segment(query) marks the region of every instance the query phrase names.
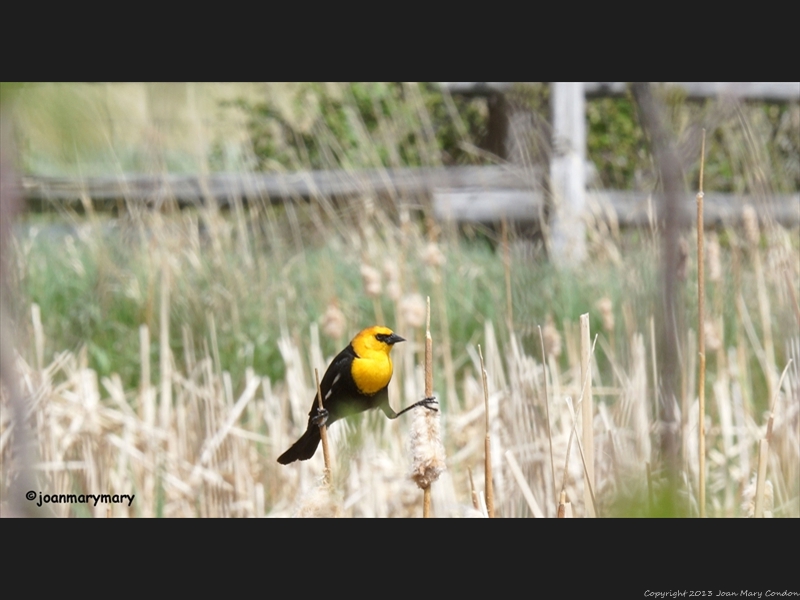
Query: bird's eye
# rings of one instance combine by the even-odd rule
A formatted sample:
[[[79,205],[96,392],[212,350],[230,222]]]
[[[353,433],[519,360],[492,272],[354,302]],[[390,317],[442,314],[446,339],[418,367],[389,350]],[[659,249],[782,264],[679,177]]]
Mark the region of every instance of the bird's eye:
[[[386,334],[379,334],[381,333],[375,335],[376,339],[381,342],[385,342],[388,337]]]

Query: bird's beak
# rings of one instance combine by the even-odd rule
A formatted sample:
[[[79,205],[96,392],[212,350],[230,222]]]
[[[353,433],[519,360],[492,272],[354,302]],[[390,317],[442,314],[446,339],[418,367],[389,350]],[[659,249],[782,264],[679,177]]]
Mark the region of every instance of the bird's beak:
[[[392,333],[391,335],[386,338],[386,343],[390,345],[394,345],[396,343],[406,341],[405,338],[403,338],[395,333]]]

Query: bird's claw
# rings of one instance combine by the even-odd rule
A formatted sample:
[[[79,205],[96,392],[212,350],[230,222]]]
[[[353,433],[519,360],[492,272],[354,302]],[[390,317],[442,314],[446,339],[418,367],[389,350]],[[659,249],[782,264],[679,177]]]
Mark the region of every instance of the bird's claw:
[[[327,420],[329,416],[329,410],[322,408],[324,409],[317,408],[316,414],[311,418],[311,422],[316,425],[320,427],[326,424]]]
[[[420,401],[419,405],[423,406],[429,410],[436,412],[439,410],[429,405],[434,404],[439,404],[435,397],[427,397]]]

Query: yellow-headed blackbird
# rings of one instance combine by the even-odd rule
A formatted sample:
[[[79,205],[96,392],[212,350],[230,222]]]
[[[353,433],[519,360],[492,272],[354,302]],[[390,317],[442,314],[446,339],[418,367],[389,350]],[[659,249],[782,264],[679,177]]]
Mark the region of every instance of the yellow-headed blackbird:
[[[319,412],[316,394],[309,415],[307,429],[297,442],[277,459],[280,464],[288,464],[298,460],[307,460],[313,456],[320,441],[319,425],[323,423],[328,425],[343,417],[379,407],[389,419],[394,419],[414,407],[423,406],[435,410],[429,405],[437,401],[432,398],[427,398],[397,413],[390,406],[388,396],[388,385],[392,377],[393,369],[390,352],[394,344],[405,340],[387,327],[373,326],[358,333],[346,348],[335,357],[326,371],[320,384],[324,410]]]

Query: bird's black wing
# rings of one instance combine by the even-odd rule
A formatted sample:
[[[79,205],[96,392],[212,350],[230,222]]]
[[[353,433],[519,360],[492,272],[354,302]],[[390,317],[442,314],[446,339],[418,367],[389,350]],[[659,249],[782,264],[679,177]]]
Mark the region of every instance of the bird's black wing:
[[[330,423],[344,416],[344,406],[348,401],[360,395],[353,380],[351,370],[352,362],[357,356],[351,344],[344,349],[332,360],[325,373],[320,384],[324,408],[330,412],[327,422]],[[310,419],[317,414],[318,402],[316,393],[309,414]]]

